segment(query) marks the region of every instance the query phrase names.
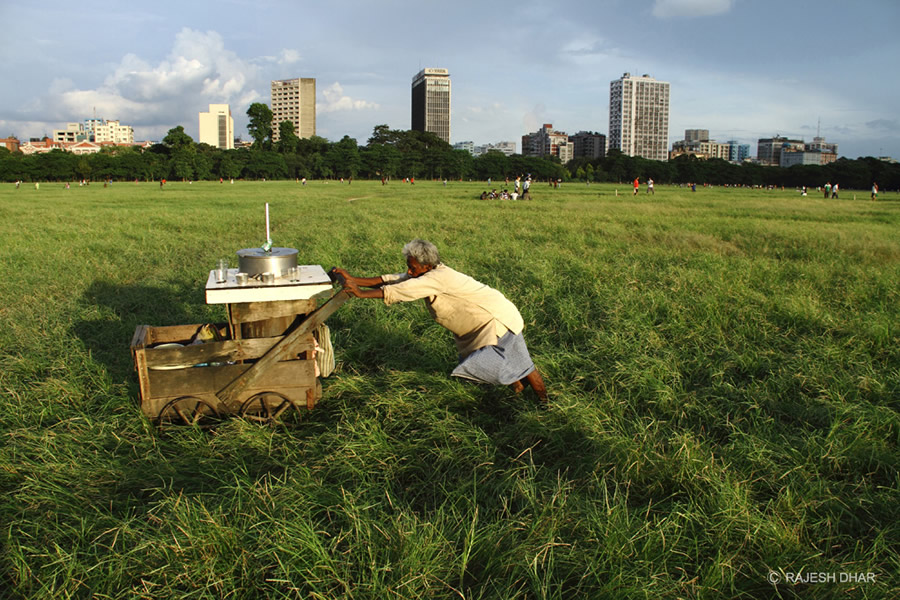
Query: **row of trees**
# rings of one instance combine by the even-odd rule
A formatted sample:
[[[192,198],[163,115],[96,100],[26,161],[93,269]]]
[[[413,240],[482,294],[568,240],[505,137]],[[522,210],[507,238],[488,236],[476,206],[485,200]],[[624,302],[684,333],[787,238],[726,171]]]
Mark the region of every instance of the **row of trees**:
[[[900,165],[869,157],[852,160],[842,158],[828,165],[800,165],[787,168],[764,166],[748,162],[736,164],[720,159],[703,160],[690,155],[682,155],[670,161],[656,161],[624,155],[613,149],[602,159],[575,159],[565,166],[574,179],[607,182],[628,182],[636,177],[644,181],[650,178],[659,183],[705,183],[715,185],[773,186],[791,188],[824,186],[826,182],[838,183],[845,189],[869,189],[873,182],[878,182],[880,189],[900,190]]]
[[[817,186],[837,182],[844,188],[865,189],[877,181],[882,189],[900,189],[900,166],[871,158],[851,160],[843,159],[826,166],[765,167],[748,163],[736,165],[720,159],[704,160],[682,155],[671,161],[654,161],[625,155],[615,150],[598,159],[576,159],[563,166],[556,157],[540,158],[490,152],[475,158],[463,150],[456,150],[432,133],[391,129],[386,125],[377,125],[364,147],[348,136],[334,143],[317,136],[299,139],[290,121],[278,124],[279,138],[275,143],[271,111],[266,104],[253,103],[248,110],[248,131],[253,139],[252,147],[225,151],[202,143],[198,144],[179,126],[170,130],[161,143],[145,149],[127,147],[107,149],[93,155],[76,155],[58,150],[27,156],[0,148],[0,181],[144,180],[179,180],[250,179],[399,178],[500,180],[526,174],[540,181],[553,179],[601,182],[628,182],[637,177],[643,181],[651,178],[658,183],[707,183],[715,185],[770,185],[790,187]]]

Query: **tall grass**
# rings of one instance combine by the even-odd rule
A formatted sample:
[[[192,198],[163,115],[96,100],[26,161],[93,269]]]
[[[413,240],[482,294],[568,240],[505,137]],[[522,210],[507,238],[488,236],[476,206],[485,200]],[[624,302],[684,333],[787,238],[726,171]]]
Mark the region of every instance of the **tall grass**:
[[[826,201],[782,191],[658,188],[655,196],[616,195],[615,186],[534,186],[532,202],[479,201],[482,184],[452,184],[238,182],[72,188],[0,188],[0,521],[2,528],[0,598],[706,598],[733,597],[885,598],[900,595],[898,442],[900,438],[900,203],[897,199]],[[451,380],[454,344],[419,304],[392,307],[354,299],[329,319],[340,369],[326,381],[323,401],[296,426],[265,428],[234,418],[209,433],[185,428],[161,437],[141,414],[128,344],[137,324],[169,325],[223,320],[223,307],[205,305],[203,284],[216,259],[264,242],[264,202],[270,202],[275,244],[296,247],[302,263],[343,266],[355,274],[380,274],[404,269],[400,247],[413,236],[434,240],[448,264],[501,290],[518,305],[526,321],[526,340],[552,394],[552,408],[542,411],[532,396]],[[785,578],[802,573],[874,573],[875,581],[791,584]]]

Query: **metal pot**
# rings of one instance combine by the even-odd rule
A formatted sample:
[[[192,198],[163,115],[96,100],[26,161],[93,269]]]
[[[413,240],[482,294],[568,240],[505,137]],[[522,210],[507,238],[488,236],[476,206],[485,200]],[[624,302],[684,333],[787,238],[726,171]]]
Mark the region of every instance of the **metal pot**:
[[[298,250],[293,248],[273,247],[268,253],[261,248],[247,248],[238,251],[239,263],[239,271],[251,276],[268,272],[274,273],[276,277],[280,277],[291,268],[297,266]]]

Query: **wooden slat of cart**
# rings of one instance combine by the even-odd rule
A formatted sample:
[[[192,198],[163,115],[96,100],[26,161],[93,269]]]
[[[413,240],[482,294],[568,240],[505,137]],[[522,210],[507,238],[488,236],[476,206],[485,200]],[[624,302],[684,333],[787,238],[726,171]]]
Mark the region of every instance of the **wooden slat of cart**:
[[[319,394],[314,361],[299,360],[278,362],[267,371],[265,379],[242,389],[229,404],[221,403],[214,392],[236,379],[252,365],[231,365],[216,367],[198,367],[164,371],[149,371],[147,380],[149,393],[141,406],[142,412],[149,417],[155,418],[169,401],[185,396],[192,396],[203,400],[216,407],[220,414],[237,414],[242,404],[250,397],[261,392],[278,392],[299,406],[314,407]]]
[[[292,332],[286,336],[260,359],[238,377],[224,387],[220,388],[216,395],[224,406],[232,406],[245,389],[253,388],[262,377],[268,376],[268,372],[275,365],[297,354],[299,342],[338,309],[350,296],[345,292],[341,291],[334,295],[325,303],[313,312]]]
[[[316,309],[316,299],[304,299],[273,302],[257,302],[228,304],[232,323],[236,324],[311,313]]]
[[[217,342],[210,342],[178,348],[157,348],[146,354],[146,363],[149,370],[177,367],[189,367],[203,363],[225,363],[257,359],[263,356],[282,340],[283,336],[278,337],[232,340]],[[312,333],[306,336],[302,336],[295,342],[296,354],[289,358],[295,358],[301,354],[314,348],[315,342]]]

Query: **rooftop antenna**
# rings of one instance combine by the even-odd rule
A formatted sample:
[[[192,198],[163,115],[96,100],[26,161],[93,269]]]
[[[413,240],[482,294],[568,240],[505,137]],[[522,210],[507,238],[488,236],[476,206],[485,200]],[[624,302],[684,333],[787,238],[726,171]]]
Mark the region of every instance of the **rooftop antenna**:
[[[820,131],[821,119],[819,116],[817,123],[817,136],[815,137],[821,137],[820,135]]]

